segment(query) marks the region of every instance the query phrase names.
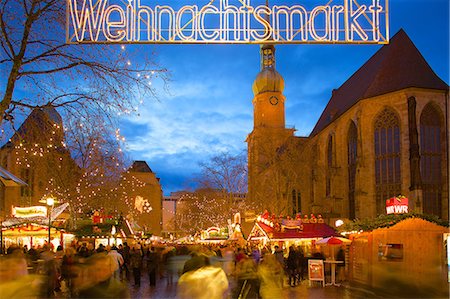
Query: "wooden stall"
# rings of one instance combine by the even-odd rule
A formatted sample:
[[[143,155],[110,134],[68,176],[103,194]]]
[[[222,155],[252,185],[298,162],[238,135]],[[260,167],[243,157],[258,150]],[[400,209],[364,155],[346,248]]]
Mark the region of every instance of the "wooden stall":
[[[289,220],[283,219],[272,219],[260,216],[257,219],[253,228],[247,239],[250,242],[258,242],[262,245],[265,246],[269,245],[271,247],[277,245],[284,249],[288,249],[290,245],[295,245],[301,247],[306,257],[310,257],[317,251],[321,251],[323,248],[315,244],[315,242],[326,237],[335,236],[339,235],[333,228],[329,226],[320,219],[304,219],[293,219]]]
[[[350,247],[350,280],[393,294],[403,294],[406,298],[410,295],[416,297],[448,297],[449,286],[448,281],[448,254],[446,250],[449,229],[431,222],[418,218],[407,218],[390,227],[376,229],[370,232],[357,233],[350,236],[353,241]]]

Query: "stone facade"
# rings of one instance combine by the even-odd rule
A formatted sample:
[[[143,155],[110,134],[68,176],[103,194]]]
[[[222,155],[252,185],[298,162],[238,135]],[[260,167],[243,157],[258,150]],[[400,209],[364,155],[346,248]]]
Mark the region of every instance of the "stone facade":
[[[268,208],[277,213],[281,213],[285,209],[284,205],[280,205],[283,201],[283,195],[280,189],[275,187],[281,186],[280,176],[274,175],[269,175],[267,171],[276,159],[277,153],[283,144],[294,134],[294,130],[285,127],[285,96],[283,95],[284,81],[280,74],[275,70],[275,48],[269,45],[261,46],[261,70],[253,84],[254,129],[247,137],[248,149],[248,187],[249,196],[255,208],[260,210]]]
[[[258,169],[255,163],[255,148],[260,147],[254,137],[258,133],[261,140],[270,140],[273,132],[256,122],[257,114],[264,109],[257,105],[262,97],[270,98],[271,93],[266,90],[262,93],[255,93],[255,122],[254,129],[247,139],[249,160],[249,199],[257,204],[260,200],[256,194],[265,194],[263,204],[272,212],[290,215],[300,212],[304,214],[319,213],[329,221],[339,218],[355,219],[372,218],[385,212],[385,199],[402,194],[409,198],[409,210],[421,213],[433,214],[443,219],[448,219],[449,208],[448,129],[448,85],[436,76],[404,31],[399,31],[391,40],[391,44],[384,46],[339,88],[333,91],[332,97],[309,137],[293,137],[293,130],[287,134],[277,133],[278,138],[272,148],[272,157]],[[270,124],[275,120],[284,119],[277,115],[274,120],[264,119],[265,123]],[[282,121],[279,131],[288,132]],[[266,115],[273,115],[262,111]]]
[[[49,194],[49,190],[56,189],[58,185],[68,188],[75,188],[75,184],[79,177],[78,167],[70,156],[70,152],[64,147],[64,135],[61,117],[54,108],[47,106],[34,109],[27,119],[7,143],[0,148],[0,162],[2,167],[22,180],[27,184],[6,196],[4,204],[7,216],[11,213],[11,205],[20,206],[43,205],[38,202],[44,197]]]
[[[163,194],[161,185],[155,173],[150,168],[145,161],[135,161],[129,170],[122,175],[122,181],[121,185],[124,191],[120,201],[118,209],[129,219],[132,219],[139,227],[143,231],[159,236],[162,230],[162,204]]]
[[[360,219],[376,217],[377,213],[375,199],[375,180],[374,123],[375,119],[384,108],[388,107],[393,109],[401,120],[400,133],[401,163],[401,193],[409,198],[410,206],[410,211],[423,212],[423,205],[421,196],[410,190],[410,146],[408,130],[408,98],[414,96],[417,100],[417,117],[419,121],[423,108],[428,104],[434,105],[442,116],[442,148],[446,149],[445,126],[445,106],[448,96],[444,91],[429,90],[411,88],[376,97],[363,100],[347,111],[318,134],[309,139],[308,143],[314,145],[305,148],[314,164],[307,167],[312,170],[303,172],[302,182],[312,182],[309,184],[300,182],[302,198],[303,213],[320,213],[331,218],[349,218],[348,149],[347,145],[349,125],[352,121],[356,124],[358,135],[358,156],[356,170],[355,205],[355,217]],[[443,182],[442,197],[442,208],[443,212],[440,216],[444,218],[448,215],[448,167],[447,155],[442,155],[442,178]],[[327,159],[327,144],[329,136],[333,136],[333,154],[334,160],[331,173],[331,191],[329,195],[326,194]]]

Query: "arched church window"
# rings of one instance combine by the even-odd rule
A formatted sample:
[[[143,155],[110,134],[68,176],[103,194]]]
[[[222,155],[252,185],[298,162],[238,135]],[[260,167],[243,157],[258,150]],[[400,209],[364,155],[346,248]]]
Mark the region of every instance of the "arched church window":
[[[357,149],[357,128],[354,122],[351,121],[348,132],[347,137],[348,161],[348,177],[349,199],[349,219],[355,219],[356,215],[355,208],[355,185],[356,181]]]
[[[33,192],[34,172],[29,168],[22,168],[20,172],[20,178],[28,185],[22,186],[21,187],[21,197],[29,197],[33,196]]]
[[[294,215],[295,217],[296,214],[301,212],[301,195],[299,191],[298,193],[296,189],[293,189],[292,192],[292,215]]]
[[[443,152],[441,140],[442,129],[442,123],[439,111],[431,104],[427,104],[422,111],[420,119],[420,154],[421,158],[420,163],[423,193],[423,212],[429,214],[441,216],[442,198],[442,158]]]
[[[329,135],[327,145],[327,162],[326,181],[326,195],[328,198],[331,194],[331,178],[333,163],[334,163],[333,158],[333,135]]]
[[[5,209],[6,204],[5,203],[5,191],[6,187],[2,184],[0,182],[0,211],[2,211],[2,213]]]
[[[379,113],[375,120],[374,127],[375,166],[375,186],[376,208],[377,214],[385,214],[385,201],[389,198],[401,194],[401,168],[400,164],[401,160],[400,141],[400,121],[395,111],[389,108],[386,108]]]

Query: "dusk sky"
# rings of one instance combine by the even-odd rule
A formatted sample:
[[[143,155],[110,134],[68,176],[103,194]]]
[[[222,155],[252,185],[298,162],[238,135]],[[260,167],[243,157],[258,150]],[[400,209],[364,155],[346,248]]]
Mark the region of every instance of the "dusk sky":
[[[188,183],[200,171],[199,162],[206,162],[213,156],[225,152],[233,155],[247,152],[246,138],[253,128],[252,84],[260,69],[259,45],[221,45],[217,44],[177,45],[111,45],[115,50],[130,53],[130,63],[139,65],[141,56],[149,56],[170,73],[169,90],[164,89],[161,81],[156,78],[152,83],[158,93],[158,101],[152,98],[144,99],[137,115],[126,116],[120,120],[120,129],[126,140],[126,153],[131,160],[145,160],[161,181],[164,194],[189,188]],[[285,80],[285,96],[286,126],[295,128],[297,137],[309,135],[331,96],[332,90],[339,87],[371,57],[383,45],[346,45],[292,44],[288,45],[276,45],[276,68]],[[389,5],[390,38],[403,28],[438,76],[449,84],[449,0],[390,0]],[[309,8],[327,4],[340,5],[343,0],[271,0],[268,5],[304,5]],[[197,1],[141,0],[142,4],[153,7],[159,4],[170,4],[176,11],[181,5],[195,4],[200,7],[210,1],[205,0]],[[33,98],[33,91],[23,86],[17,86],[18,97]],[[252,7],[264,4],[265,0],[250,0]],[[0,80],[5,87],[7,78],[3,76]],[[59,37],[62,41],[66,36],[62,30]],[[239,0],[229,0],[229,4],[238,4]],[[18,116],[16,125],[25,116]],[[356,1],[371,4],[369,0]],[[69,85],[73,82],[61,82]]]
[[[171,73],[170,93],[162,91],[158,81],[153,82],[159,90],[159,101],[147,101],[139,110],[139,115],[122,120],[121,130],[127,140],[129,157],[134,160],[145,160],[161,180],[164,194],[185,189],[189,180],[199,171],[198,163],[207,161],[211,156],[226,152],[233,154],[246,151],[245,138],[253,128],[252,84],[259,71],[259,45],[145,45],[137,48],[156,52],[159,63]],[[276,68],[285,79],[286,113],[286,126],[295,127],[297,136],[308,136],[319,118],[329,99],[333,88],[338,88],[378,50],[382,45],[276,45]],[[390,38],[402,27],[438,76],[449,84],[449,0],[389,0],[390,26]],[[298,1],[276,1],[287,5],[302,4]],[[127,46],[129,51],[135,46]]]

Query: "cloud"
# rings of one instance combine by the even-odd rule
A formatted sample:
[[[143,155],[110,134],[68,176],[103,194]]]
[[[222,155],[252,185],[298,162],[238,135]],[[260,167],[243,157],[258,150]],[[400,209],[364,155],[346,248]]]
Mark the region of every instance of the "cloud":
[[[128,149],[132,152],[138,152],[147,158],[152,159],[161,155],[168,155],[181,154],[192,151],[209,155],[215,152],[227,150],[234,151],[243,148],[246,135],[250,132],[252,124],[252,117],[251,110],[247,108],[247,112],[242,111],[244,104],[236,96],[225,103],[212,100],[201,92],[209,89],[210,82],[205,82],[182,88],[184,82],[177,86],[179,93],[157,102],[150,103],[140,109],[140,117],[126,119],[125,123],[128,132],[134,131],[135,126],[139,133],[128,137]],[[225,89],[217,92],[225,94]]]
[[[170,85],[171,94],[161,94],[159,102],[148,101],[140,108],[140,118],[129,118],[123,121],[127,128],[130,153],[135,158],[148,159],[149,164],[161,178],[165,193],[183,188],[183,183],[198,170],[198,162],[207,160],[211,155],[227,150],[236,152],[246,148],[245,138],[253,128],[252,83],[260,69],[259,45],[173,45],[157,47],[159,63],[170,70],[173,76]],[[309,135],[331,96],[332,89],[338,88],[382,46],[379,45],[276,45],[276,68],[285,79],[286,113],[286,124],[297,129],[296,135],[305,136]],[[448,0],[434,1],[410,1],[405,7],[405,1],[399,1],[390,7],[392,13],[391,32],[395,33],[401,27],[406,28],[413,41],[439,76],[448,82],[448,20]],[[444,28],[444,33],[433,30],[436,28]],[[432,39],[429,34],[441,37]],[[425,17],[426,22],[417,22]]]

